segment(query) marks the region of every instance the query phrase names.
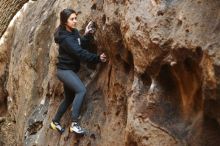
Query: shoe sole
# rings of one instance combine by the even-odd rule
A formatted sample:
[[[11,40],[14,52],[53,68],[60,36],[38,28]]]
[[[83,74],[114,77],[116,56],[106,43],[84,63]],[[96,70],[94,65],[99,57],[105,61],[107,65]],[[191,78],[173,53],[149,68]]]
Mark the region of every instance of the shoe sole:
[[[85,131],[81,133],[78,133],[73,130],[72,131],[70,127],[69,130],[70,131],[68,132],[73,133],[80,135],[84,135],[86,132]]]

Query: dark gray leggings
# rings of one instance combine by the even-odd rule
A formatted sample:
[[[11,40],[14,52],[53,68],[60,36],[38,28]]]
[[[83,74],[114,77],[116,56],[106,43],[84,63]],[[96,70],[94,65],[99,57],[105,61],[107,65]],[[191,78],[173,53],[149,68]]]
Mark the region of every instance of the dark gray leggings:
[[[58,77],[61,82],[62,80],[64,87],[64,91],[65,97],[59,106],[58,110],[53,120],[53,121],[58,122],[59,122],[61,118],[69,106],[73,103],[72,106],[72,117],[71,117],[73,122],[77,122],[78,120],[79,115],[81,106],[86,92],[86,89],[84,85],[77,75],[76,73],[75,73],[71,70],[64,70],[58,69],[57,72],[57,77]]]

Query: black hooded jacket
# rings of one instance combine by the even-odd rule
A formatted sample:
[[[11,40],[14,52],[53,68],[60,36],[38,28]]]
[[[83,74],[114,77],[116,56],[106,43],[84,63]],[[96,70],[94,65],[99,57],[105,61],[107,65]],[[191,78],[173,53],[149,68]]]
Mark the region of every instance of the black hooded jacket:
[[[91,53],[84,49],[82,48],[85,48],[81,46],[87,46],[91,38],[90,36],[85,36],[81,38],[77,29],[73,29],[72,32],[67,31],[65,28],[60,26],[54,35],[55,41],[59,46],[59,52],[58,59],[57,68],[67,70],[73,70],[74,72],[78,72],[80,68],[80,60],[84,61],[97,63],[100,62],[100,58],[98,55]]]

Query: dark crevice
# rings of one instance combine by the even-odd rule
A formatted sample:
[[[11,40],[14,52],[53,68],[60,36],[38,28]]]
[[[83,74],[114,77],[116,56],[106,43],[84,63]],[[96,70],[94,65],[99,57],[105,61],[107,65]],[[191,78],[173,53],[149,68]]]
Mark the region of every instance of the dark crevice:
[[[169,65],[165,64],[166,65],[162,65],[159,73],[155,80],[157,84],[155,88],[157,88],[156,93],[154,91],[154,96],[158,99],[154,102],[147,105],[143,111],[143,114],[147,114],[153,122],[163,127],[169,131],[171,131],[172,135],[176,135],[177,139],[183,137],[184,134],[185,136],[185,132],[184,130],[180,131],[181,127],[182,129],[183,127],[174,126],[175,124],[177,125],[181,122],[180,118],[181,110],[181,98],[178,87],[178,83],[174,75],[173,75],[171,67]],[[142,79],[144,75],[146,81],[145,81],[147,85],[151,82],[150,78],[147,73],[146,73],[142,75]]]
[[[125,67],[124,65],[126,72],[130,72],[132,68],[133,71],[134,66],[132,53],[129,51],[128,50],[127,57],[127,63],[125,63]]]
[[[158,82],[159,81],[162,88],[164,92],[169,93],[177,92],[178,88],[177,87],[177,83],[174,76],[172,75],[171,68],[169,65],[163,65],[161,68],[158,78]]]
[[[96,10],[97,7],[96,4],[97,3],[93,4],[91,8],[92,10]]]
[[[152,82],[150,77],[148,73],[147,72],[146,70],[143,74],[142,73],[140,77],[144,85],[145,86],[149,86],[149,88]]]
[[[112,66],[111,65],[108,73],[108,90],[110,87],[110,83],[112,70]]]
[[[200,58],[203,56],[203,52],[201,47],[199,46],[197,47],[196,48],[196,53],[195,51],[196,55],[197,56]]]
[[[133,66],[132,65],[125,62],[124,62],[123,66],[126,73],[129,73],[133,68]]]
[[[194,72],[195,67],[194,69],[194,63],[193,58],[189,57],[188,57],[184,60],[183,64],[184,62],[185,69],[189,72]]]
[[[102,24],[105,24],[106,22],[106,17],[105,13],[102,17]]]
[[[138,146],[137,142],[130,141],[127,146]]]
[[[43,126],[43,122],[42,121],[38,121],[29,126],[27,130],[28,132],[27,136],[28,134],[28,136],[36,134]]]
[[[201,133],[199,133],[199,137],[195,138],[198,140],[195,142],[196,141],[191,140],[192,145],[196,143],[200,143],[201,145],[208,146],[215,146],[219,145],[220,141],[220,127],[218,123],[215,119],[208,117],[205,116],[204,119],[204,121],[202,125],[202,129],[198,129],[196,130],[201,130]]]

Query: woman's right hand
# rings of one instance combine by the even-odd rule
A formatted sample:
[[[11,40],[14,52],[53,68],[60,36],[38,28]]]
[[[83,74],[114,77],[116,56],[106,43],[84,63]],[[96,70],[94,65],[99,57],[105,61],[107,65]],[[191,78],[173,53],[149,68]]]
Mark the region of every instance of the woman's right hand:
[[[102,62],[106,62],[107,58],[106,60],[106,56],[105,53],[102,53],[100,56],[101,63]]]

